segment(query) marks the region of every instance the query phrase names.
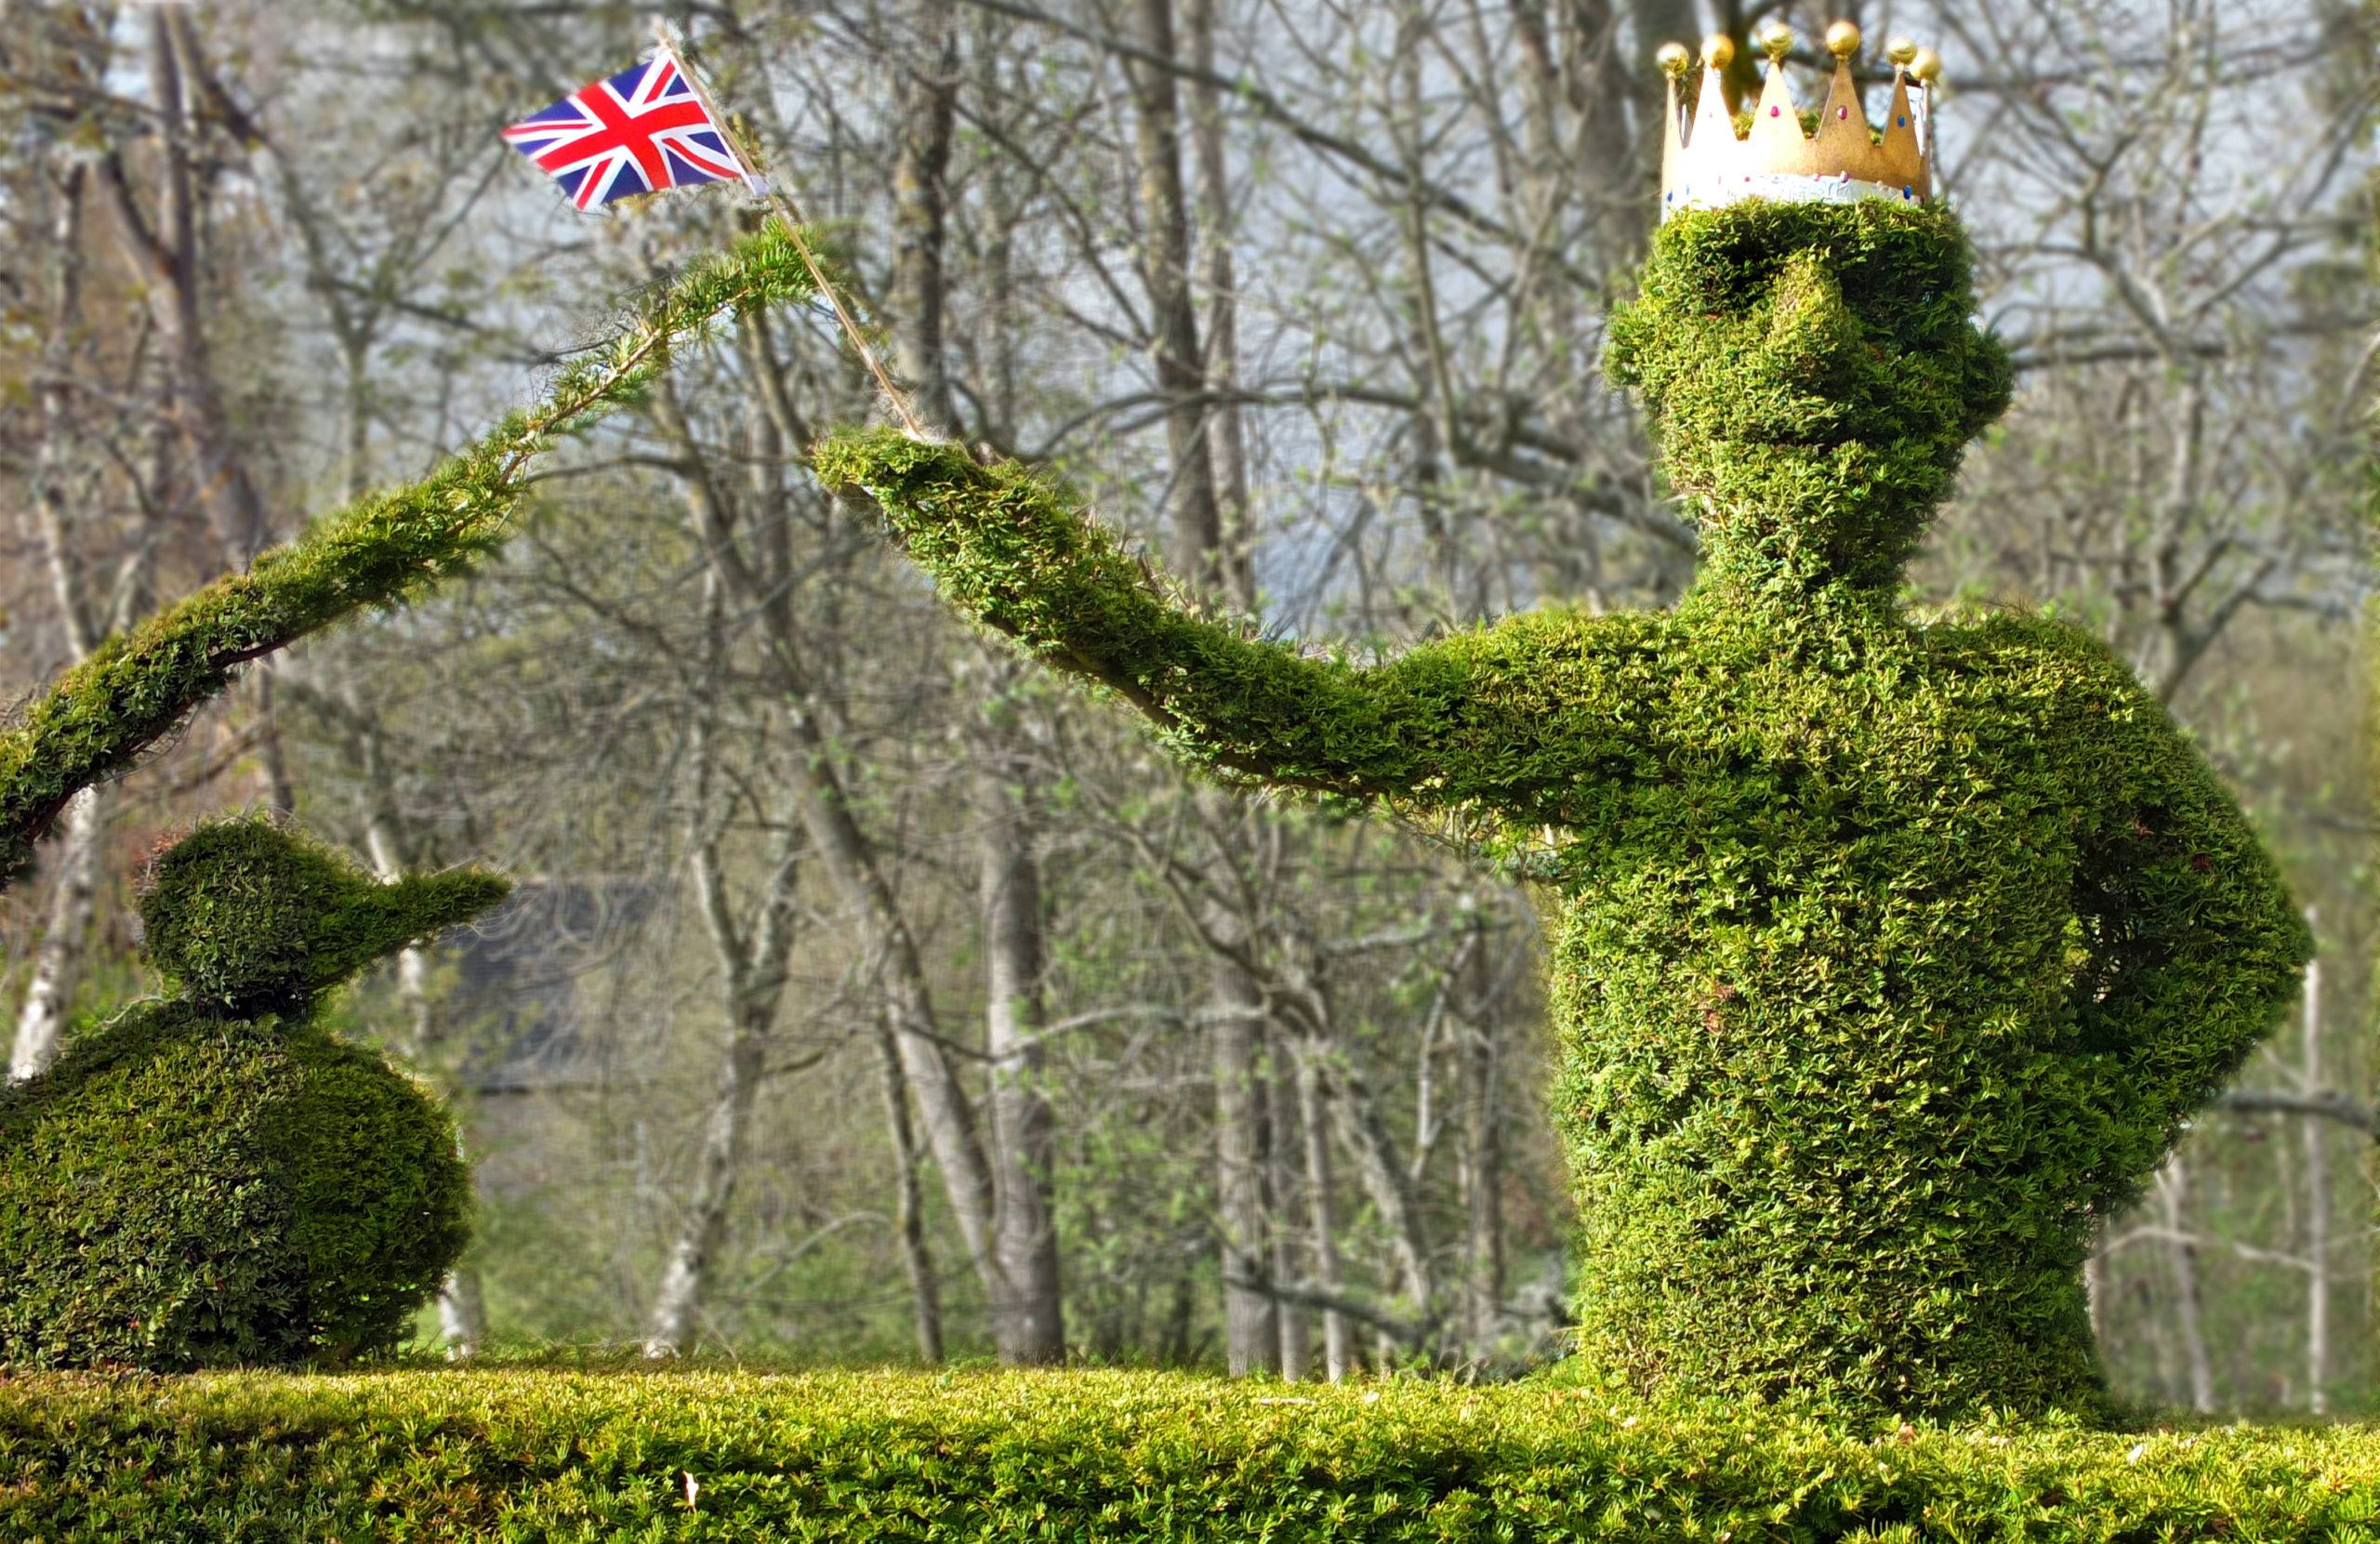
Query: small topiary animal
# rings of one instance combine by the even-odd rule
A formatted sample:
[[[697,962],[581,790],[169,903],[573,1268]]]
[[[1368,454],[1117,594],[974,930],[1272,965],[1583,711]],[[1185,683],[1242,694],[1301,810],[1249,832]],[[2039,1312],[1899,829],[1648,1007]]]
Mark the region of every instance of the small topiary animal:
[[[205,825],[157,859],[140,904],[148,953],[175,996],[138,1005],[73,1045],[46,1074],[0,1091],[0,1363],[39,1366],[134,1366],[159,1371],[241,1364],[337,1363],[393,1344],[468,1239],[469,1183],[447,1114],[416,1083],[370,1050],[336,1040],[313,1015],[325,994],[372,963],[481,913],[507,894],[506,880],[468,869],[382,884],[341,856],[261,816],[241,816]]]
[[[1557,896],[1551,990],[1562,1062],[1553,1098],[1580,1201],[1578,1339],[1592,1375],[1642,1391],[1792,1399],[1853,1415],[2094,1405],[2101,1387],[2080,1276],[2092,1221],[2130,1196],[2291,996],[2310,942],[2272,864],[2204,759],[2117,658],[2075,627],[2016,612],[1925,626],[1903,609],[1902,574],[1973,436],[2009,402],[2007,357],[1975,323],[1968,245],[1955,218],[1934,205],[1753,202],[1673,217],[1659,232],[1636,300],[1611,318],[1608,373],[1642,394],[1674,486],[1704,534],[1700,577],[1673,611],[1602,615],[1554,606],[1364,666],[1263,640],[1167,598],[1115,540],[1028,471],[884,432],[837,437],[815,458],[829,485],[864,490],[955,605],[1139,708],[1183,757],[1228,779],[1452,812]]]

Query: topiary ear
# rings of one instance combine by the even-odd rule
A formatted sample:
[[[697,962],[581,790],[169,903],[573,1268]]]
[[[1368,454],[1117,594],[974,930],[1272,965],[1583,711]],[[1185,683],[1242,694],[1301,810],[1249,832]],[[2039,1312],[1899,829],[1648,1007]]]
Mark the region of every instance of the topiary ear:
[[[1967,429],[1970,440],[1996,421],[2007,411],[2013,400],[2014,379],[2013,361],[2006,346],[1995,332],[1980,332],[1968,395],[1973,409]]]
[[[1600,362],[1604,377],[1612,389],[1626,390],[1642,387],[1643,330],[1635,305],[1630,302],[1616,302],[1607,316],[1606,337]]]

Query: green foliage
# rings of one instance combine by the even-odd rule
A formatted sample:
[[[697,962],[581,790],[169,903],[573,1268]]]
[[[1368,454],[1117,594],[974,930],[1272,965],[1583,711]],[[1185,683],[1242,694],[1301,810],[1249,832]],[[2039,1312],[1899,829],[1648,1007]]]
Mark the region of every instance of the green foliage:
[[[1326,1388],[1135,1373],[591,1373],[437,1371],[310,1379],[212,1375],[164,1383],[40,1375],[0,1382],[0,1535],[63,1543],[139,1537],[337,1540],[594,1538],[879,1541],[940,1539],[1382,1541],[1697,1540],[1767,1544],[1846,1538],[2067,1541],[2223,1539],[2346,1543],[2380,1537],[2380,1433],[2369,1429],[2204,1428],[2135,1434],[1998,1425],[1841,1432],[1758,1411],[1620,1409],[1559,1388],[1408,1383]]]
[[[812,293],[806,271],[783,231],[773,225],[686,273],[604,346],[587,352],[557,376],[537,407],[512,415],[420,482],[369,497],[317,521],[298,540],[260,555],[247,573],[225,575],[126,633],[113,636],[33,701],[0,739],[0,886],[14,880],[31,860],[33,847],[76,791],[122,771],[195,707],[223,690],[238,666],[369,607],[398,607],[435,584],[469,570],[505,540],[529,463],[559,437],[636,398],[668,363],[671,343],[728,310],[782,303]]]
[[[1664,475],[1701,519],[1706,545],[1704,584],[1802,585],[1837,575],[1868,587],[1892,587],[1955,476],[1964,444],[2006,408],[2012,383],[2006,350],[1974,325],[1970,253],[1957,220],[1942,207],[1870,201],[1849,205],[1752,202],[1718,211],[1686,211],[1665,222],[1642,274],[1640,298],[1613,310],[1605,363],[1614,383],[1638,389],[1660,442]]]
[[[158,1369],[343,1359],[393,1345],[466,1242],[469,1186],[446,1115],[424,1091],[373,1053],[287,1019],[226,1020],[188,1003],[145,1004],[73,1047],[46,1075],[0,1091],[0,1361],[20,1367],[124,1365]]]
[[[498,878],[468,870],[381,885],[343,858],[260,816],[205,825],[160,857],[141,908],[157,964],[186,989],[181,999],[141,1004],[76,1041],[46,1074],[0,1091],[0,1363],[35,1366],[127,1365],[165,1370],[263,1362],[338,1361],[394,1345],[467,1242],[469,1185],[448,1115],[421,1088],[370,1051],[335,1040],[309,1016],[320,994],[372,962],[492,906],[509,889]]]
[[[225,1011],[303,1011],[313,997],[378,960],[481,913],[505,897],[509,885],[496,876],[473,869],[415,877],[382,886],[346,857],[260,816],[244,816],[205,824],[158,859],[139,903],[148,953],[165,980],[193,1000]]]
[[[1975,327],[1965,237],[1942,210],[1871,202],[1851,205],[1751,204],[1669,221],[1646,269],[1643,297],[1613,318],[1609,367],[1645,395],[1673,482],[1702,521],[1709,554],[1697,586],[1673,612],[1598,616],[1557,606],[1421,645],[1379,666],[1313,657],[1204,617],[1161,593],[1119,545],[1026,471],[879,432],[833,438],[815,458],[829,485],[864,490],[956,606],[1140,708],[1184,759],[1234,778],[1450,813],[1495,855],[1549,887],[1559,909],[1550,988],[1562,1061],[1553,1098],[1580,1200],[1580,1346],[1587,1377],[1620,1390],[1763,1396],[1854,1414],[2095,1407],[2101,1387],[2078,1273],[2093,1221],[2134,1194],[2194,1110],[2237,1068],[2293,992],[2310,941],[2271,861],[2203,759],[2118,659],[2079,629],[2019,613],[1918,624],[1900,606],[1900,571],[1953,479],[1965,442],[2007,402],[2005,353]]]

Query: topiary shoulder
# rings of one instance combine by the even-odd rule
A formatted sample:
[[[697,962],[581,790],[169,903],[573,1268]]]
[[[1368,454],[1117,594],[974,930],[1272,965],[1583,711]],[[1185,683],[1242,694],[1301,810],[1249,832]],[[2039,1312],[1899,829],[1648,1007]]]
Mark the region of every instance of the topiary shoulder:
[[[481,912],[507,891],[502,879],[468,870],[380,884],[347,859],[273,822],[250,815],[205,825],[157,860],[140,905],[152,957],[177,995],[132,1008],[73,1044],[45,1075],[0,1091],[0,1363],[42,1366],[132,1366],[159,1370],[257,1363],[339,1362],[394,1344],[467,1243],[469,1185],[447,1113],[418,1085],[370,1049],[338,1041],[314,1017],[323,995],[374,961]]]

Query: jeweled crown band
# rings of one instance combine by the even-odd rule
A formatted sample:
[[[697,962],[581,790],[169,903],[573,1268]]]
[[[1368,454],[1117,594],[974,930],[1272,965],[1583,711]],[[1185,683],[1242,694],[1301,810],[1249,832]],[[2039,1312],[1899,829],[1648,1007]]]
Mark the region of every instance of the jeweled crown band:
[[[1694,62],[1683,45],[1668,44],[1657,56],[1669,80],[1663,162],[1663,219],[1687,208],[1714,208],[1752,197],[1801,202],[1848,202],[1864,197],[1919,203],[1931,197],[1931,94],[1941,71],[1938,55],[1902,37],[1890,40],[1885,52],[1896,67],[1891,103],[1879,136],[1870,124],[1851,71],[1863,39],[1857,25],[1840,20],[1827,30],[1826,46],[1835,61],[1831,83],[1814,134],[1805,129],[1783,64],[1795,41],[1791,28],[1771,21],[1758,39],[1768,59],[1764,87],[1746,133],[1739,137],[1723,76],[1735,56],[1735,43],[1725,34],[1712,34],[1702,46],[1703,76],[1690,115],[1682,99],[1683,80]]]

